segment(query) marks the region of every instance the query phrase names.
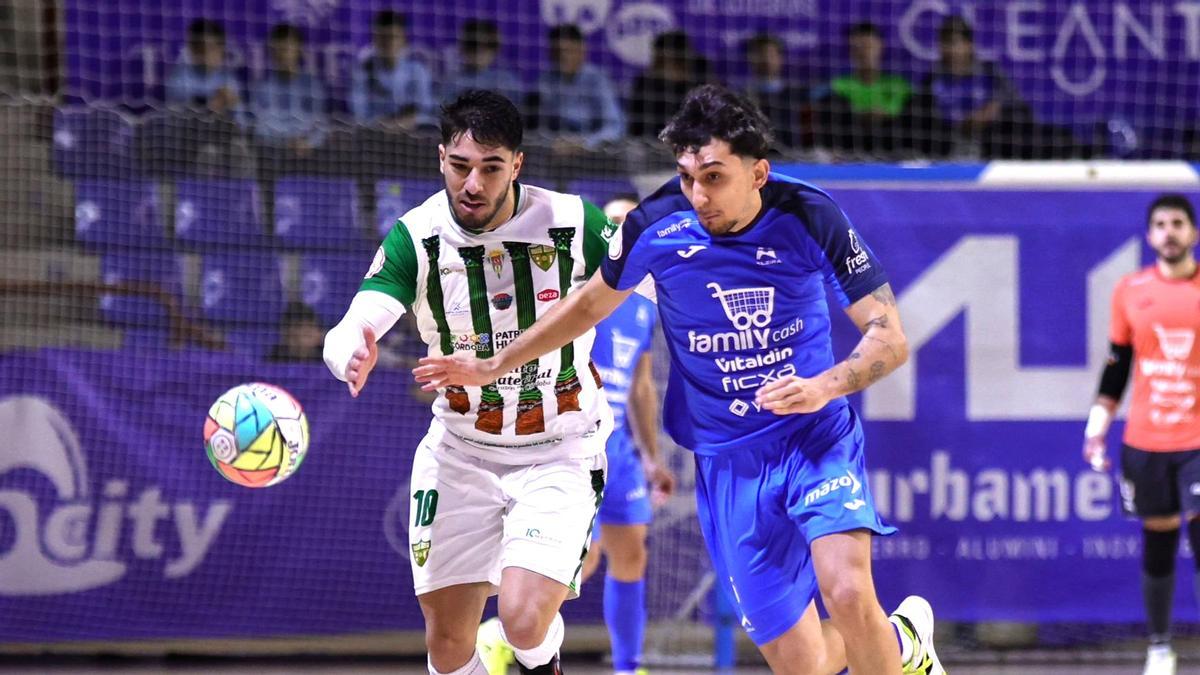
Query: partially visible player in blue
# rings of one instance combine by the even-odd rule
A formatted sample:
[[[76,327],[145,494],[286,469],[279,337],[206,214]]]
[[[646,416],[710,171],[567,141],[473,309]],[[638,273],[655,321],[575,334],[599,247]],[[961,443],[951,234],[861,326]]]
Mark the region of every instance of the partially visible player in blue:
[[[708,84],[692,91],[659,137],[675,152],[679,177],[642,202],[613,237],[603,271],[491,359],[429,357],[413,373],[431,389],[452,384],[485,384],[572,339],[613,311],[649,273],[655,281],[660,319],[671,355],[671,375],[664,413],[667,432],[696,455],[698,516],[714,566],[740,611],[743,625],[776,673],[833,673],[848,665],[853,673],[944,673],[932,645],[933,617],[928,603],[915,595],[905,599],[889,619],[878,605],[871,574],[871,536],[895,532],[876,514],[864,463],[862,426],[844,396],[862,390],[904,363],[909,352],[894,297],[881,263],[830,196],[810,185],[769,172],[769,123],[745,97]],[[826,283],[864,337],[840,363],[833,356]],[[832,620],[821,623],[814,603],[818,589]]]
[[[660,459],[658,448],[658,392],[653,376],[651,349],[657,313],[653,302],[635,293],[596,326],[596,336],[591,353],[604,385],[603,389],[614,415],[614,427],[606,446],[609,475],[597,519],[599,526],[581,572],[586,581],[598,567],[602,553],[607,560],[603,599],[603,611],[611,642],[614,675],[634,675],[640,668],[647,614],[645,602],[646,540],[653,506],[661,505],[674,490],[674,478]],[[635,196],[614,198],[603,209],[613,223],[622,224],[628,212],[638,205]]]

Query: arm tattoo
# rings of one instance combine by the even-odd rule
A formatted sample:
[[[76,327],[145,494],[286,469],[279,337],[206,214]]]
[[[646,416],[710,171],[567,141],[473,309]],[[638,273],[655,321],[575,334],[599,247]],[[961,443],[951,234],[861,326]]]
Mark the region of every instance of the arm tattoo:
[[[882,361],[876,361],[870,366],[869,375],[869,380],[872,384],[877,381],[885,375],[885,363]]]
[[[866,330],[869,330],[873,327],[877,327],[881,329],[887,329],[889,325],[889,321],[888,316],[885,314],[874,318],[873,318],[866,323]]]
[[[884,377],[887,371],[886,357],[882,360],[876,360],[870,366],[866,375],[867,381],[864,383],[862,374],[851,365],[854,361],[864,359],[862,351],[855,349],[846,360],[846,383],[851,392],[858,391]],[[876,328],[886,331],[890,329],[890,321],[887,311],[881,314],[873,317],[862,327],[864,341],[858,346],[863,349],[867,340],[877,343],[887,350],[893,361],[899,361],[900,357],[892,343],[875,335],[868,334],[871,329]],[[871,292],[870,296],[885,307],[894,307],[898,304],[889,283],[885,283]],[[840,381],[835,374],[834,381]]]
[[[874,290],[871,294],[872,297],[885,306],[895,306],[897,303],[894,295],[888,283],[885,284]]]
[[[848,367],[847,383],[851,387],[851,391],[859,391],[861,382],[859,374],[852,368]]]

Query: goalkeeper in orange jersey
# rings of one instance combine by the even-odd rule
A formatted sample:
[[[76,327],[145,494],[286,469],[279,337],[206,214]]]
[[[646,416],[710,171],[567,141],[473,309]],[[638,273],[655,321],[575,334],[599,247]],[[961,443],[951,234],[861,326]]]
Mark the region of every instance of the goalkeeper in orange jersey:
[[[1084,457],[1098,471],[1108,467],[1104,438],[1133,370],[1133,389],[1121,452],[1122,492],[1125,509],[1142,520],[1143,549],[1142,586],[1150,639],[1144,675],[1174,675],[1177,661],[1170,643],[1170,621],[1175,585],[1174,573],[1181,525],[1185,524],[1193,551],[1200,551],[1200,412],[1197,408],[1197,392],[1200,387],[1200,351],[1194,344],[1200,325],[1200,281],[1194,251],[1198,240],[1194,208],[1183,195],[1159,196],[1149,207],[1146,241],[1158,256],[1154,264],[1120,279],[1113,293],[1110,331],[1111,351],[1085,431]]]

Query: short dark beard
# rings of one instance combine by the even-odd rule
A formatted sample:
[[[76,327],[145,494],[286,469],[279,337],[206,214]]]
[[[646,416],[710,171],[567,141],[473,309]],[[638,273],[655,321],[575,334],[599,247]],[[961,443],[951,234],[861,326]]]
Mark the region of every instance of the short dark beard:
[[[1181,253],[1175,256],[1168,257],[1160,253],[1158,254],[1158,258],[1163,262],[1169,265],[1176,265],[1184,261],[1191,253],[1191,249],[1184,249]]]
[[[512,186],[510,182],[506,191],[498,201],[496,206],[492,212],[484,220],[484,224],[477,227],[473,227],[463,222],[458,215],[454,207],[454,201],[451,199],[450,208],[452,218],[459,227],[470,232],[477,234],[485,232],[503,206],[506,202],[512,190]]]
[[[739,221],[736,220],[726,221],[724,229],[718,230],[715,229],[710,231],[710,235],[721,236],[729,235],[734,232],[739,225]]]
[[[726,228],[719,232],[710,230],[710,235],[721,236],[728,236],[736,234],[746,227],[755,222],[759,214],[755,213],[744,223],[737,219],[734,219],[726,222]],[[759,209],[760,214],[765,207],[765,205]]]

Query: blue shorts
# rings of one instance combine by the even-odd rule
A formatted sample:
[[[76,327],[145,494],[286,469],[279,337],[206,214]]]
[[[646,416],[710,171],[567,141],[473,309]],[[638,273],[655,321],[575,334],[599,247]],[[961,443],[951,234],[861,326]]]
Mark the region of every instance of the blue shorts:
[[[638,453],[629,435],[622,430],[615,430],[607,442],[608,471],[603,500],[597,516],[599,524],[616,525],[628,525],[649,524],[652,514],[648,486]],[[599,528],[596,528],[594,536],[599,536]]]
[[[808,544],[823,535],[860,529],[888,535],[897,531],[878,516],[867,484],[863,451],[864,437],[859,419],[849,405],[789,436],[715,456],[696,455],[698,519],[719,581],[724,583],[740,614],[742,624],[753,641],[760,646],[777,638],[797,622],[819,591]]]

